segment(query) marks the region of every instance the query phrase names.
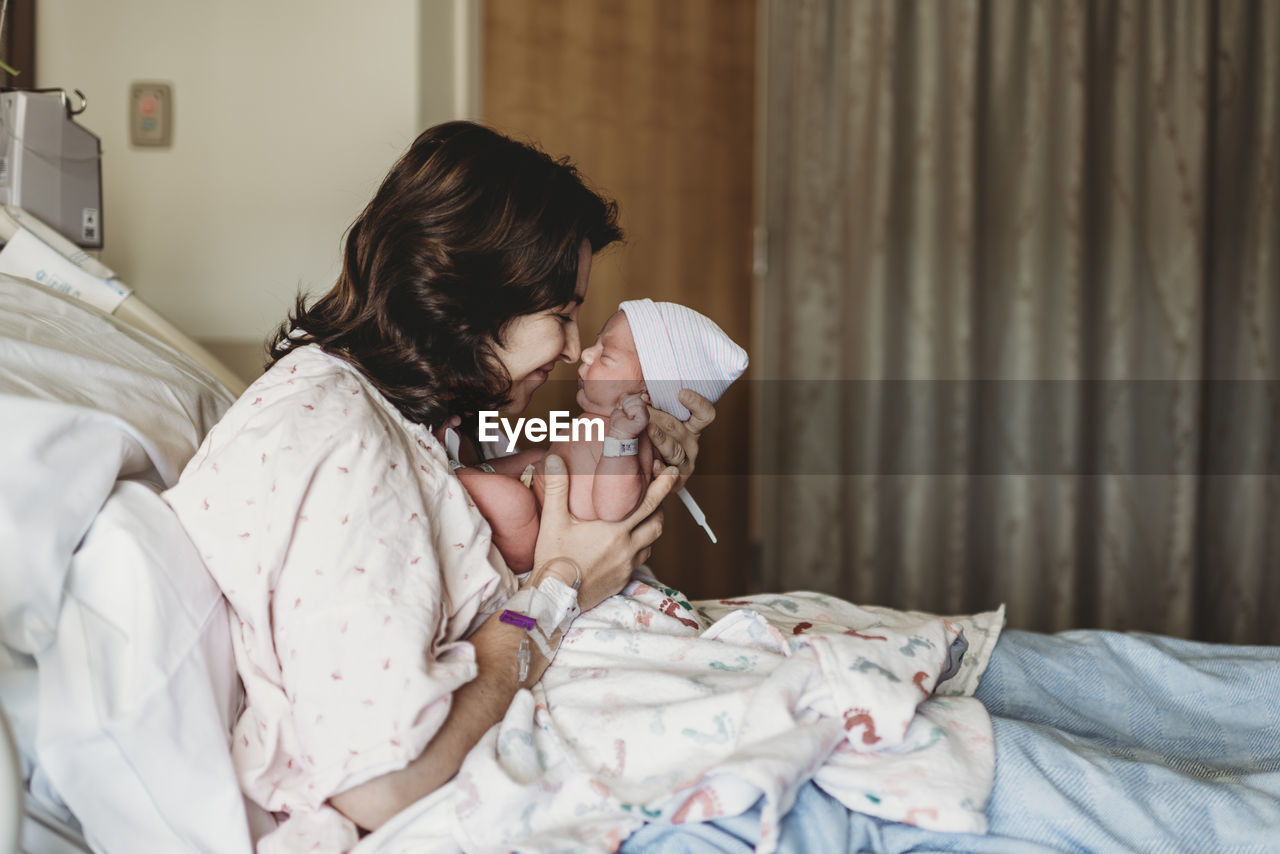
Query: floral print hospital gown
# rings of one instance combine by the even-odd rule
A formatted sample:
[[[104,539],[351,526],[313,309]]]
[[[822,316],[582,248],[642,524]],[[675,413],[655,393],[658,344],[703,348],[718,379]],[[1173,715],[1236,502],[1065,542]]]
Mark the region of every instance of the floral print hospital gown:
[[[444,451],[427,429],[406,419],[353,368],[312,345],[290,352],[251,386],[206,438],[179,481],[166,495],[231,605],[233,642],[247,701],[233,733],[233,756],[242,787],[251,798],[285,822],[264,840],[261,850],[309,848],[308,838],[345,848],[356,842],[355,826],[324,803],[331,795],[404,766],[421,752],[445,720],[453,691],[476,676],[474,651],[464,638],[516,588],[490,538],[489,529],[449,469]]]

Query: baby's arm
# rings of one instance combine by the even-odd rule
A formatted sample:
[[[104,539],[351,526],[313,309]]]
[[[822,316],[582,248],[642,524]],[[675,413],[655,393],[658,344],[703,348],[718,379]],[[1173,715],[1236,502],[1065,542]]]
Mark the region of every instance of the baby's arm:
[[[569,508],[574,517],[584,521],[604,520],[618,521],[627,517],[639,504],[651,480],[650,473],[654,457],[653,447],[644,428],[648,421],[648,411],[639,395],[633,395],[631,401],[623,400],[609,418],[607,433],[617,438],[631,438],[638,442],[638,454],[616,457],[603,457],[603,442],[588,440],[553,442],[550,450],[564,461],[570,477]],[[532,486],[540,507],[544,497],[544,459],[539,459],[536,466]]]
[[[627,517],[638,505],[649,482],[647,466],[642,466],[640,453],[614,457],[604,456],[600,446],[600,456],[595,468],[591,486],[592,502],[597,518],[609,521],[618,521]],[[624,395],[611,415],[607,434],[616,439],[643,443],[648,439],[644,432],[649,420],[647,408],[640,394]]]
[[[612,499],[620,504],[630,502],[629,513],[638,505],[649,482],[642,474],[651,469],[654,457],[652,445],[645,433],[636,438],[640,441],[638,471],[635,477],[627,475],[611,475],[597,476],[597,470],[601,462],[602,443],[598,441],[554,442],[550,451],[556,453],[565,463],[570,476],[569,508],[574,517],[586,521],[609,518],[600,513],[596,503],[597,487],[602,493],[623,487]],[[540,507],[544,499],[544,464],[540,460],[536,468],[532,485]],[[628,498],[625,494],[636,481],[643,484],[637,497]],[[612,487],[603,481],[614,481]],[[625,518],[626,512],[619,518]]]

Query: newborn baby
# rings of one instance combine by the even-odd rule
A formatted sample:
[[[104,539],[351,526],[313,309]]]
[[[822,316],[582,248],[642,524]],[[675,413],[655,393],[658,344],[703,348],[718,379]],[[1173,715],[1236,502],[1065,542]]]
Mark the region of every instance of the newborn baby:
[[[582,352],[577,399],[583,417],[603,419],[605,439],[552,442],[549,451],[535,449],[489,460],[484,467],[459,467],[455,471],[493,531],[494,542],[513,572],[531,570],[544,490],[543,465],[547,453],[558,454],[570,475],[569,509],[578,519],[620,521],[637,508],[651,479],[654,451],[646,430],[649,419],[646,402],[683,420],[691,413],[677,400],[680,389],[689,387],[713,403],[748,366],[748,354],[707,317],[682,305],[641,300],[623,302],[603,327],[594,344]],[[597,437],[597,429],[584,433]]]

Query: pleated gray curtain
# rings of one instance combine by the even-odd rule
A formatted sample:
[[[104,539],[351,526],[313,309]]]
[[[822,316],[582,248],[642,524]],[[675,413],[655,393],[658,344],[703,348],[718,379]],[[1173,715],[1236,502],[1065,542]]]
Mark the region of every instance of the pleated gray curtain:
[[[768,236],[757,349],[759,509],[762,589],[819,589],[862,602],[956,614],[1007,603],[1011,625],[1045,631],[1098,626],[1235,642],[1280,643],[1280,450],[1274,437],[1280,387],[1280,3],[1242,0],[1167,2],[1038,2],[1034,0],[766,0],[764,227]]]

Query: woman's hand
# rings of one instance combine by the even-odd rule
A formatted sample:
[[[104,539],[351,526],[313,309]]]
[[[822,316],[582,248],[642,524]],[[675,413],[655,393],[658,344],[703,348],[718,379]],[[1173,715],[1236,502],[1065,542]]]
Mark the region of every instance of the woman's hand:
[[[683,389],[678,398],[691,412],[689,419],[683,423],[667,412],[649,407],[650,419],[648,433],[661,460],[655,460],[654,469],[655,476],[663,465],[674,465],[680,473],[674,489],[682,489],[694,469],[701,432],[714,421],[716,413],[712,403],[691,389]]]
[[[581,567],[582,581],[578,593],[579,606],[584,612],[622,589],[634,568],[649,559],[652,545],[661,534],[663,521],[660,503],[675,487],[678,477],[675,469],[666,470],[654,478],[638,508],[628,517],[618,522],[578,520],[570,514],[568,507],[569,478],[561,459],[552,453],[545,460],[545,487],[540,528],[535,548],[534,566],[539,567],[556,557],[569,557]],[[555,565],[547,569],[567,584],[574,581],[567,567]]]

